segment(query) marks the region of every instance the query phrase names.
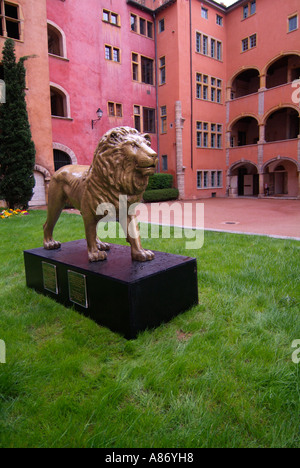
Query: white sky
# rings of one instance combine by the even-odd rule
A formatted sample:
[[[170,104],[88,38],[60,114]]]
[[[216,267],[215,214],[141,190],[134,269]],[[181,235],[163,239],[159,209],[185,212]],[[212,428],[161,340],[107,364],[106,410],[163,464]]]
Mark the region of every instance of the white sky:
[[[218,2],[216,3],[223,3],[227,6],[229,6],[236,2],[236,0],[214,0]]]

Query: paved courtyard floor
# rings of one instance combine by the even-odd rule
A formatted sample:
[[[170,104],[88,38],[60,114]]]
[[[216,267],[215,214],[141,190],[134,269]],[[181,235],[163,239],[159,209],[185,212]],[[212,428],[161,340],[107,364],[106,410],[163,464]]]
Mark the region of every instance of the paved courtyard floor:
[[[167,202],[170,208],[174,207],[176,203],[175,215],[170,218],[170,210],[163,210],[158,219],[152,214],[160,210],[158,204],[148,204],[142,205],[141,212],[139,216],[139,220],[145,222],[157,222],[161,224],[195,228],[196,227],[202,227],[196,221],[195,213],[197,204],[204,204],[204,230],[222,231],[236,233],[256,234],[284,238],[292,238],[300,241],[300,200],[266,199],[259,199],[241,198],[237,199],[219,198],[212,198],[194,201],[177,202]],[[68,210],[66,211],[80,214],[75,210]],[[34,209],[46,209],[46,207],[37,207]]]
[[[204,228],[207,230],[266,235],[274,237],[293,238],[300,241],[300,200],[264,199],[255,199],[245,198],[241,199],[215,198],[193,201],[179,202],[185,215],[185,223],[179,209],[177,216],[175,215],[171,222],[167,212],[161,216],[160,221],[163,224],[169,224],[188,227],[196,227],[195,218],[196,204],[200,203],[204,203]],[[140,217],[141,221],[149,221],[143,212]]]

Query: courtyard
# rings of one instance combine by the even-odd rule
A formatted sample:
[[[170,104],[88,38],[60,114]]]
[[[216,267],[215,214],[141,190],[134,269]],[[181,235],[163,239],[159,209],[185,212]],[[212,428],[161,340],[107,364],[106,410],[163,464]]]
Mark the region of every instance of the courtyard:
[[[0,420],[1,447],[16,447],[184,448],[203,447],[299,447],[299,369],[293,358],[293,342],[299,338],[299,241],[278,239],[221,232],[206,232],[203,249],[190,251],[187,255],[197,257],[198,270],[199,304],[192,309],[155,329],[142,332],[136,340],[127,341],[122,336],[96,324],[86,317],[26,288],[22,250],[40,247],[42,243],[42,228],[46,215],[45,211],[37,210],[24,217],[14,217],[0,221],[0,232],[2,248],[0,271],[1,298],[0,337],[6,344],[6,364],[1,365],[0,391],[1,395]],[[244,201],[217,200],[218,209],[205,210],[217,227],[225,220],[240,221],[239,229],[243,228],[243,219],[254,222],[252,216],[241,217]],[[63,243],[85,237],[81,216],[64,212],[56,227],[56,236]],[[187,256],[184,239],[174,239],[171,234],[171,239],[144,239],[143,244],[145,248]],[[272,212],[259,210],[261,230],[280,210],[272,202]],[[287,222],[284,214],[298,208],[298,201],[282,205],[281,216]],[[272,231],[277,234],[297,234],[295,225],[292,231]],[[110,243],[125,243],[124,239],[111,239]],[[255,225],[247,224],[244,229],[253,231]],[[210,207],[216,200],[208,200],[205,204]],[[240,203],[240,210],[234,210],[234,203]],[[232,208],[222,211],[222,203]]]
[[[196,204],[200,203],[204,203],[204,230],[261,235],[283,238],[292,238],[300,240],[300,200],[265,199],[249,198],[238,198],[234,199],[224,198],[211,198],[194,201],[176,202],[182,206],[182,212],[185,205],[192,205],[187,215],[187,220],[185,227],[195,228],[196,225],[192,215]],[[175,226],[182,226],[183,224],[180,214],[173,221]],[[166,216],[161,218],[162,225],[169,223],[169,214],[167,209]],[[140,220],[145,222],[150,221],[145,216],[141,215]]]

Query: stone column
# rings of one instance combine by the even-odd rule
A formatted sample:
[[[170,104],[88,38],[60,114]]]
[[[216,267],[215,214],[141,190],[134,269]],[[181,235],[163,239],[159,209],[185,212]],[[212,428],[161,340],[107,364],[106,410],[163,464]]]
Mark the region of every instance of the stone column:
[[[185,169],[183,165],[183,128],[185,120],[182,116],[182,106],[181,101],[176,101],[175,106],[175,119],[176,141],[176,156],[177,178],[177,182],[179,193],[180,199],[185,199]]]
[[[266,88],[266,75],[260,75],[260,90],[265,90]]]
[[[257,197],[262,198],[266,197],[265,196],[264,179],[264,175],[263,173],[259,173],[259,196]]]
[[[259,127],[259,144],[263,144],[266,143],[265,136],[265,126],[264,124],[260,124]]]

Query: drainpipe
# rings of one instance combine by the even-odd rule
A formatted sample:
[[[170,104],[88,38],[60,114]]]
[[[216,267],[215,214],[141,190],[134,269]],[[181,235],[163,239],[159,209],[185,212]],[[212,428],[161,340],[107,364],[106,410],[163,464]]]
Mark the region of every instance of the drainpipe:
[[[180,199],[185,199],[185,168],[183,165],[183,145],[182,143],[183,127],[185,120],[182,116],[182,106],[181,101],[176,101],[175,106],[175,119],[176,141],[176,163],[177,183]]]
[[[189,0],[189,12],[190,16],[189,20],[190,34],[190,82],[191,104],[191,169],[193,169],[194,161],[193,149],[194,123],[194,112],[193,91],[193,41],[192,20],[192,0]]]
[[[160,142],[159,121],[159,110],[158,89],[158,62],[157,41],[157,32],[156,15],[154,11],[153,15],[154,25],[155,48],[155,66],[156,70],[155,75],[156,99],[156,117],[157,139],[157,147],[158,161],[157,172],[160,173]]]

